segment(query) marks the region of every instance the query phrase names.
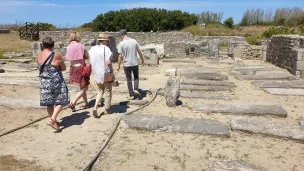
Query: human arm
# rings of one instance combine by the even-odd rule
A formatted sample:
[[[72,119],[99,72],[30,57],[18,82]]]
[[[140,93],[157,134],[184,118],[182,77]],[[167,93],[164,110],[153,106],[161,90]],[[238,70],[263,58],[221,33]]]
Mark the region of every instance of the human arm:
[[[144,58],[142,53],[141,50],[138,50],[138,53],[141,59],[143,67],[145,65]]]
[[[65,71],[66,70],[66,66],[63,59],[62,58],[61,54],[56,53],[54,57],[56,62],[59,67],[61,71]]]
[[[144,58],[142,53],[140,49],[140,47],[137,41],[136,43],[136,49],[141,59],[142,63],[142,65],[145,65]]]
[[[84,56],[83,56],[85,60],[88,59],[89,59],[89,54],[85,48],[84,52]]]
[[[121,67],[120,67],[123,60],[123,54],[121,52],[118,57],[118,67],[117,71],[119,71]]]

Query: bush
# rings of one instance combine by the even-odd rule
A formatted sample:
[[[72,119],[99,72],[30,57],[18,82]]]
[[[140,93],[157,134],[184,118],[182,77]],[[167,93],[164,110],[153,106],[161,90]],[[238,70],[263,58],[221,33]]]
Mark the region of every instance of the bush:
[[[300,26],[299,25],[299,29],[302,34],[304,34],[304,24]]]
[[[224,25],[229,28],[233,28],[234,22],[232,17],[229,18],[224,21]]]
[[[92,22],[91,26],[94,31],[119,31],[122,27],[129,31],[138,32],[144,31],[142,32],[159,31],[164,31],[179,30],[183,28],[188,26],[195,25],[198,19],[195,14],[190,14],[186,12],[183,12],[179,10],[169,11],[165,9],[137,8],[125,10],[115,11],[110,11],[104,14],[98,15]]]
[[[287,27],[280,26],[278,27],[272,27],[265,31],[264,31],[262,35],[267,38],[269,38],[273,36],[273,35],[288,34],[294,34],[295,32],[295,30],[294,29],[290,29]]]

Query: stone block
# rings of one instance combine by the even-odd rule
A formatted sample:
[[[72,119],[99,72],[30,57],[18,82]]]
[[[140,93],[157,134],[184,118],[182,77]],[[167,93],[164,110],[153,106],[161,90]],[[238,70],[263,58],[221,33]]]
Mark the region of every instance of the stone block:
[[[285,74],[281,73],[283,74],[272,74],[266,75],[268,74],[262,75],[245,75],[235,76],[237,79],[242,80],[295,80],[296,78],[290,74]]]
[[[214,74],[198,73],[184,73],[183,76],[184,78],[189,79],[205,80],[215,80],[219,81],[228,80],[228,76],[226,76],[218,74]]]
[[[289,86],[286,82],[270,81],[255,81],[254,80],[253,85],[260,88],[289,88]]]
[[[244,49],[238,48],[234,48],[233,51],[233,58],[243,58],[243,53]]]
[[[14,109],[19,109],[36,108],[41,108],[39,99],[31,99],[19,98],[4,96],[0,96],[0,106],[2,106]]]
[[[9,32],[9,29],[0,29],[0,34],[9,34],[10,30]]]
[[[264,88],[264,90],[270,94],[275,95],[291,96],[304,96],[304,89],[294,89],[278,88]]]
[[[233,131],[240,131],[248,133],[262,134],[268,136],[295,140],[299,141],[304,142],[304,127],[299,125],[289,125],[285,123],[272,120],[269,119],[259,118],[239,117],[235,117],[231,119],[231,127]]]
[[[177,70],[178,69],[169,69],[165,71],[165,75],[168,76],[176,76]]]
[[[235,85],[231,82],[225,81],[220,81],[204,80],[200,80],[188,79],[184,79],[186,80],[182,80],[181,84],[190,85],[195,85],[210,86],[230,86]]]
[[[244,161],[216,161],[212,163],[212,165],[205,171],[270,171],[270,170],[263,167],[251,164]]]
[[[296,66],[296,70],[304,70],[304,61],[297,61]]]
[[[180,87],[181,90],[185,90],[198,91],[229,91],[232,89],[228,86],[210,86],[194,85],[188,85],[182,84]]]
[[[177,100],[179,99],[180,93],[180,81],[178,77],[170,77],[167,82],[167,88],[165,90],[165,95],[166,103],[168,107],[175,107],[177,104]]]
[[[127,115],[123,116],[123,121],[125,121],[129,128],[145,130],[156,130],[172,132],[197,134],[217,136],[224,137],[230,137],[230,135],[229,128],[224,124],[218,121],[212,120],[199,119],[187,118],[175,118],[162,116],[150,115],[145,115],[138,114],[134,115]]]
[[[303,115],[300,119],[300,123],[299,121],[300,125],[304,126],[304,117]]]
[[[233,114],[251,115],[264,116],[269,115],[273,116],[282,117],[287,117],[287,113],[281,106],[273,105],[265,105],[245,104],[208,104],[196,102],[193,106],[193,110],[194,112],[207,113],[219,113],[226,114],[224,113]]]
[[[225,96],[213,94],[208,94],[196,93],[185,91],[181,91],[180,94],[180,96],[184,98],[197,99],[210,99],[225,100],[230,100],[230,97],[229,96]]]

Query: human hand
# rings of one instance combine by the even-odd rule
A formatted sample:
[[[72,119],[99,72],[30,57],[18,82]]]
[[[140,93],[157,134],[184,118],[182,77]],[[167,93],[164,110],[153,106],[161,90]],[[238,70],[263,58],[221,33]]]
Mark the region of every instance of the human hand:
[[[117,71],[119,71],[120,70],[120,66],[119,65]]]

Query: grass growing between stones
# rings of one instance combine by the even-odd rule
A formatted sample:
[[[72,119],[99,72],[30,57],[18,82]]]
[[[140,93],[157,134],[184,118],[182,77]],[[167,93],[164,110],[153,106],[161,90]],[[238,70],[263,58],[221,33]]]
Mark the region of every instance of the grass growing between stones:
[[[17,160],[14,156],[8,155],[10,156],[0,156],[0,170],[7,171],[51,171],[51,169],[47,169],[37,165],[35,164],[37,163],[25,160]]]
[[[5,52],[23,52],[27,50],[31,50],[31,41],[23,40],[22,41],[17,33],[10,33],[8,34],[0,34],[0,59],[3,58],[4,58],[3,55]]]

